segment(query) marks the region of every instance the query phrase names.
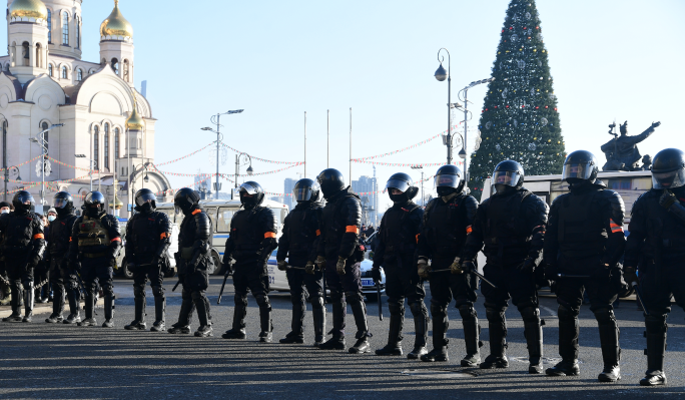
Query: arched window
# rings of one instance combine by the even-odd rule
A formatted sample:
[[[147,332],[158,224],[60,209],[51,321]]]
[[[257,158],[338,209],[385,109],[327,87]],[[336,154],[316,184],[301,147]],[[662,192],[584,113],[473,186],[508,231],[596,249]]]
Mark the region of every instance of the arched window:
[[[41,55],[42,51],[42,48],[40,43],[37,43],[36,46],[35,63],[35,67],[40,68],[42,67],[42,59]]]
[[[76,49],[79,49],[80,47],[80,18],[76,15],[74,20],[75,22],[75,31],[76,35],[75,40],[75,45]]]
[[[115,159],[121,157],[120,154],[120,132],[119,128],[115,128],[114,133],[114,144],[115,148],[114,149],[114,153]]]
[[[68,79],[68,71],[66,66],[63,66],[62,69],[62,79]]]
[[[27,42],[23,42],[22,46],[23,50],[23,66],[30,66],[30,54],[29,43]]]
[[[3,164],[5,167],[8,163],[7,146],[7,139],[8,123],[6,120],[2,122],[2,152]]]
[[[113,58],[111,61],[111,66],[115,74],[119,75],[119,62],[117,58]]]
[[[77,72],[77,81],[82,81],[83,77],[83,73],[82,69],[78,68],[76,72]]]
[[[93,164],[94,162],[93,168],[97,170],[99,170],[99,128],[98,126],[94,126],[93,133]]]
[[[104,128],[104,168],[108,170],[110,169],[110,165],[109,162],[110,158],[109,155],[110,127],[108,123],[105,123]]]
[[[49,132],[45,132],[44,135],[44,139],[46,148],[47,149],[49,149]],[[49,124],[47,122],[43,122],[41,128],[44,131],[48,129],[49,128]],[[47,153],[47,151],[46,149],[46,153]]]
[[[124,81],[129,82],[130,82],[129,67],[129,62],[128,60],[124,60],[124,64],[123,77]]]
[[[47,17],[48,37],[48,42],[51,43],[52,43],[52,37],[51,33],[52,27],[52,12],[49,8],[48,11]]]
[[[69,44],[69,16],[67,12],[62,13],[62,44],[68,46]]]
[[[5,71],[9,71],[10,69],[10,65],[8,62],[6,65],[5,63],[4,69]]]
[[[51,64],[49,64],[48,67],[48,72],[50,77],[54,77],[53,65]]]

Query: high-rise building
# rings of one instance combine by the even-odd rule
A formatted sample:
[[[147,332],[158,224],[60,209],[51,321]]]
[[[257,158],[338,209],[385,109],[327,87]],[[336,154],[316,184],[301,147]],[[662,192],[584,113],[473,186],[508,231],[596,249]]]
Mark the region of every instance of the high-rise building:
[[[362,205],[362,224],[378,226],[378,186],[376,177],[362,176],[357,180],[352,182],[352,190],[361,197]]]
[[[294,200],[292,195],[294,187],[297,181],[297,180],[290,178],[286,178],[284,181],[284,198],[283,203],[287,205],[291,211],[297,203]]]

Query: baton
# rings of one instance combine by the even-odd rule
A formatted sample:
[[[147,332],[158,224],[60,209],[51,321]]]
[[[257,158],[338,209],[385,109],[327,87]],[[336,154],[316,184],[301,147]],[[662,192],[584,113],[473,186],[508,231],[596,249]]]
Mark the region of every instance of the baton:
[[[644,312],[645,316],[649,316],[650,315],[644,303],[640,294],[640,290],[637,282],[632,282],[632,286],[635,290],[636,298],[637,300],[640,304]]]
[[[475,270],[471,271],[469,271],[487,283],[495,289],[498,289],[497,286],[487,279],[481,274]]]
[[[576,275],[559,273],[556,275],[560,278],[571,278],[588,279],[592,277],[589,275]]]
[[[177,288],[181,282],[180,278],[172,289],[172,292],[174,292]]]
[[[376,282],[377,299],[378,303],[379,319],[381,321],[383,321],[383,310],[382,305],[381,290],[381,286],[380,282]]]
[[[225,273],[222,285],[217,301],[217,305],[219,305],[221,301],[222,297],[224,291],[228,276],[230,275],[231,270],[230,265],[227,269],[226,273]]]

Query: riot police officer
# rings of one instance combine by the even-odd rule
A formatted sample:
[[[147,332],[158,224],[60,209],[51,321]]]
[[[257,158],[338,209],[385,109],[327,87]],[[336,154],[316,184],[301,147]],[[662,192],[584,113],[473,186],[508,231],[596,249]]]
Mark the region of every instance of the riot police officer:
[[[429,202],[424,213],[423,232],[419,237],[418,258],[417,265],[419,276],[429,279],[431,294],[431,312],[433,319],[433,350],[420,358],[425,362],[448,361],[448,340],[446,336],[449,325],[447,309],[453,298],[462,318],[467,354],[461,361],[461,366],[476,367],[480,362],[480,328],[474,304],[477,299],[476,291],[478,282],[477,277],[470,273],[454,274],[450,273],[450,266],[460,254],[466,241],[467,236],[471,231],[478,204],[477,200],[468,194],[460,169],[453,165],[446,165],[439,168],[435,177],[435,185],[438,197]],[[432,260],[431,266],[428,265],[428,260]]]
[[[194,309],[197,309],[198,317],[200,325],[194,335],[198,337],[205,337],[212,336],[212,328],[209,303],[205,292],[209,284],[207,270],[209,263],[213,262],[210,252],[213,232],[211,221],[209,217],[199,205],[200,193],[189,188],[182,188],[175,194],[174,204],[178,212],[182,212],[184,216],[180,229],[178,241],[179,248],[175,256],[179,280],[182,284],[182,301],[178,321],[167,331],[171,334],[189,334],[191,317]]]
[[[121,247],[121,236],[118,219],[106,213],[105,206],[105,197],[99,191],[93,191],[86,195],[83,208],[83,215],[76,220],[72,229],[72,240],[69,253],[72,268],[80,272],[85,288],[85,319],[80,322],[78,326],[95,326],[96,322],[93,316],[96,294],[99,285],[104,295],[104,314],[105,320],[101,327],[110,328],[114,326],[113,317],[114,296],[113,289],[113,270],[116,264],[116,259]]]
[[[321,236],[319,243],[316,262],[321,268],[325,268],[325,278],[332,298],[333,324],[332,337],[318,348],[324,350],[345,349],[345,337],[344,333],[347,301],[350,303],[357,328],[355,345],[349,349],[349,353],[365,353],[371,351],[368,339],[371,335],[368,324],[366,309],[361,290],[361,275],[359,262],[363,259],[363,252],[359,246],[359,238],[361,218],[361,200],[344,181],[342,174],[337,169],[329,168],[320,173],[317,179],[327,203],[323,210]]]
[[[50,281],[53,292],[53,313],[46,319],[46,323],[58,323],[62,321],[68,324],[74,324],[81,321],[80,312],[80,291],[76,272],[69,267],[69,255],[73,226],[78,217],[74,214],[73,197],[67,192],[62,191],[54,195],[53,206],[56,210],[57,216],[55,220],[51,222],[47,237],[47,249],[46,254],[50,267]],[[65,293],[69,303],[69,315],[65,321],[62,315],[65,304]]]
[[[382,265],[386,275],[386,291],[390,316],[388,343],[384,348],[376,350],[376,355],[403,355],[401,344],[405,310],[404,303],[406,298],[414,318],[416,336],[413,350],[408,355],[408,359],[416,359],[427,353],[426,344],[427,336],[428,312],[424,303],[425,293],[423,281],[418,275],[416,267],[416,250],[418,239],[422,230],[423,209],[412,201],[418,191],[411,178],[406,173],[396,173],[391,176],[385,185],[393,205],[384,215],[380,225],[378,244],[375,248],[372,273],[377,285],[381,280],[380,268]]]
[[[14,212],[9,214],[1,214],[0,219],[0,232],[3,238],[2,243],[6,268],[11,290],[11,303],[12,313],[9,317],[3,318],[3,322],[31,322],[34,304],[34,269],[41,261],[46,246],[45,241],[42,222],[31,210],[35,203],[31,193],[22,190],[16,193],[13,199]],[[23,319],[20,313],[20,303],[22,296],[22,288],[25,311]]]
[[[598,322],[604,368],[598,379],[602,382],[614,382],[621,378],[619,364],[620,359],[619,330],[612,306],[622,288],[622,274],[619,262],[625,246],[625,238],[623,229],[624,217],[624,204],[620,194],[607,189],[605,184],[597,178],[598,164],[594,154],[580,149],[569,154],[564,163],[562,179],[570,185],[570,192],[556,198],[551,207],[544,248],[544,257],[548,279],[556,281],[559,324],[559,352],[563,360],[545,372],[550,376],[573,376],[579,374],[578,356],[579,352],[578,338],[579,334],[578,317],[584,294],[587,290],[592,310]]]
[[[675,296],[676,304],[685,309],[685,238],[685,154],[679,149],[669,148],[661,151],[655,156],[652,171],[653,189],[641,196],[633,206],[625,255],[625,278],[628,283],[637,282],[636,267],[639,271],[639,289],[644,303],[647,346],[646,352],[648,368],[645,376],[639,383],[644,386],[666,385],[667,381],[664,369],[664,358],[666,346],[667,330],[666,319],[671,310],[671,297]]]
[[[324,307],[323,278],[323,271],[315,268],[316,250],[320,232],[322,207],[319,201],[320,187],[315,181],[306,178],[298,181],[295,185],[293,191],[293,198],[297,201],[297,205],[284,220],[283,233],[279,240],[277,258],[278,268],[286,273],[290,289],[292,305],[292,331],[279,341],[283,343],[303,343],[304,339],[303,323],[306,311],[305,294],[308,293],[312,308],[315,337],[314,343],[317,347],[322,344],[325,332],[325,325],[326,311]]]
[[[133,273],[134,285],[134,320],[123,328],[130,330],[146,330],[146,324],[144,320],[146,304],[145,291],[145,285],[149,276],[155,304],[155,319],[151,331],[159,332],[165,330],[165,297],[163,284],[164,274],[169,266],[167,253],[170,243],[171,228],[169,219],[166,214],[156,211],[156,196],[150,189],[141,189],[135,195],[135,208],[137,212],[128,222],[126,229],[126,258],[129,270]]]
[[[233,282],[235,290],[235,307],[232,328],[221,336],[226,339],[244,339],[246,335],[244,319],[246,315],[248,302],[247,298],[248,288],[252,293],[259,306],[261,331],[259,335],[260,342],[271,343],[273,326],[271,316],[271,305],[268,297],[269,289],[267,263],[272,251],[277,247],[275,221],[273,213],[269,208],[261,206],[264,199],[264,190],[257,182],[249,181],[242,184],[239,190],[240,198],[243,209],[235,213],[231,221],[230,236],[226,241],[223,262],[224,268],[231,269],[231,257],[235,260],[233,276]]]
[[[520,312],[524,323],[524,332],[529,354],[529,373],[542,374],[543,339],[536,283],[534,272],[541,262],[545,231],[549,209],[545,202],[523,187],[524,170],[518,162],[506,159],[497,165],[492,176],[494,195],[479,205],[473,226],[473,232],[468,236],[459,267],[459,259],[452,266],[454,273],[475,268],[474,260],[483,247],[487,260],[483,275],[497,287],[484,282],[480,286],[485,299],[486,316],[488,320],[491,353],[479,367],[484,369],[509,367],[506,352],[507,327],[505,314],[510,298]]]

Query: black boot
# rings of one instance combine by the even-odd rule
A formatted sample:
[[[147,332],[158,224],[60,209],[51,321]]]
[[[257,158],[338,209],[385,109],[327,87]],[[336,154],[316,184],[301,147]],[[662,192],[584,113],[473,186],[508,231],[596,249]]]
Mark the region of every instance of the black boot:
[[[78,288],[73,289],[67,289],[67,297],[69,304],[70,313],[68,317],[63,322],[66,324],[75,324],[81,322],[80,313],[80,292]]]
[[[303,323],[305,315],[305,307],[304,303],[294,302],[292,310],[291,332],[287,334],[285,338],[282,339],[278,342],[285,344],[300,344],[304,342]]]
[[[407,359],[418,359],[422,356],[428,353],[426,346],[428,326],[428,312],[424,303],[422,301],[410,304],[410,308],[414,317],[415,329],[415,341],[413,350],[407,355]]]
[[[580,372],[578,362],[578,344],[579,328],[577,315],[563,306],[559,306],[559,352],[563,360],[553,367],[546,370],[546,374],[552,376],[577,376]]]
[[[375,351],[376,355],[383,356],[399,356],[403,355],[401,343],[402,339],[402,331],[403,327],[405,310],[403,305],[392,302],[388,302],[388,307],[390,314],[389,332],[387,345],[384,347]]]
[[[44,321],[47,323],[57,323],[62,322],[64,318],[63,318],[62,314],[64,309],[64,294],[63,287],[56,284],[52,284],[54,293],[53,298],[53,309],[52,314]]]
[[[190,295],[184,290],[181,307],[179,313],[179,318],[177,323],[173,324],[171,328],[168,329],[168,333],[173,334],[190,334],[190,323],[195,306]]]
[[[154,332],[160,332],[165,330],[165,306],[166,304],[164,294],[163,296],[163,292],[161,296],[156,294],[154,298],[155,304],[155,321],[152,326],[150,330]]]
[[[472,306],[464,305],[459,308],[463,326],[466,346],[466,355],[460,362],[461,366],[466,367],[476,367],[481,363],[480,349],[481,343],[479,339],[480,335],[480,326],[476,311]]]
[[[312,312],[314,328],[315,335],[315,339],[314,346],[319,347],[323,342],[325,334],[326,320],[326,309],[324,305],[323,299],[324,298],[320,297],[313,300],[312,305]]]
[[[28,323],[32,321],[33,311],[35,299],[35,293],[34,286],[33,282],[29,282],[25,288],[24,293],[24,302],[25,314],[22,320],[22,322]]]
[[[648,360],[648,369],[644,378],[640,380],[640,386],[655,386],[667,384],[667,379],[664,370],[664,358],[666,347],[667,329],[667,325],[664,318],[657,317],[649,315],[645,317],[647,345],[646,353]]]
[[[129,324],[124,326],[124,329],[129,330],[146,330],[146,324],[144,321],[146,297],[140,296],[139,293],[136,293],[134,299],[134,320]]]
[[[333,337],[319,346],[319,349],[324,350],[341,350],[345,348],[345,338],[344,334],[345,322],[346,302],[343,301],[332,304],[333,320]]]
[[[2,319],[3,322],[11,322],[15,323],[18,322],[22,322],[23,318],[22,318],[20,309],[21,305],[22,291],[21,283],[18,281],[12,281],[10,289],[11,289],[11,304],[12,314],[8,317]]]
[[[421,356],[420,359],[425,362],[445,362],[449,361],[447,346],[449,341],[446,337],[446,333],[449,327],[449,320],[446,311],[446,307],[440,307],[436,305],[431,305],[431,311],[433,318],[433,350],[426,354]]]
[[[507,334],[505,314],[504,310],[490,308],[486,308],[486,313],[489,324],[489,329],[490,347],[491,353],[480,366],[481,369],[508,368],[509,364],[506,355],[506,338]]]
[[[84,300],[84,307],[85,319],[77,324],[80,326],[95,326],[97,321],[93,318],[94,300],[95,297],[94,292],[90,290],[86,292]]]
[[[207,304],[204,300],[204,296],[199,292],[193,292],[192,297],[196,308],[200,326],[198,328],[194,335],[194,336],[199,337],[209,337],[213,335],[212,330],[211,322],[209,320],[209,309]]]
[[[524,335],[526,339],[529,355],[529,374],[543,374],[543,368],[542,360],[543,352],[543,335],[539,309],[531,307],[528,307],[521,310],[521,314],[524,322]]]
[[[114,304],[113,293],[106,293],[104,296],[104,314],[105,320],[102,325],[102,327],[111,328],[114,326],[113,317],[113,312]]]
[[[596,317],[598,321],[601,346],[604,364],[603,372],[598,377],[599,382],[615,382],[621,379],[619,363],[621,350],[619,344],[619,337],[620,333],[613,311],[605,309],[596,310]]]
[[[236,339],[241,340],[246,338],[246,326],[244,321],[247,311],[247,298],[243,296],[235,295],[234,300],[235,305],[232,326],[232,328],[224,333],[221,338],[228,339]]]
[[[357,342],[349,350],[350,353],[355,354],[366,353],[371,351],[368,339],[371,336],[369,332],[367,316],[366,310],[366,306],[360,294],[357,299],[356,296],[348,296],[351,297],[350,303],[357,328],[357,332],[356,336]]]
[[[271,343],[273,340],[272,329],[273,331],[273,324],[271,318],[271,308],[270,304],[268,300],[264,300],[259,306],[260,319],[260,323],[261,331],[259,335],[259,341],[263,343]]]

